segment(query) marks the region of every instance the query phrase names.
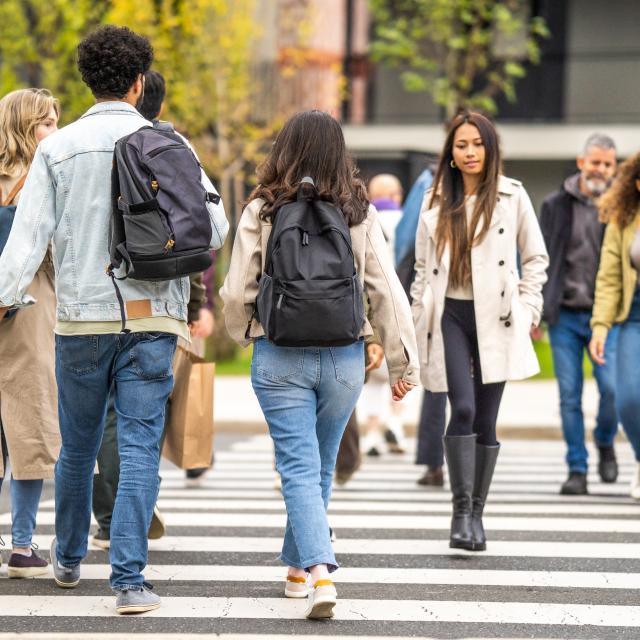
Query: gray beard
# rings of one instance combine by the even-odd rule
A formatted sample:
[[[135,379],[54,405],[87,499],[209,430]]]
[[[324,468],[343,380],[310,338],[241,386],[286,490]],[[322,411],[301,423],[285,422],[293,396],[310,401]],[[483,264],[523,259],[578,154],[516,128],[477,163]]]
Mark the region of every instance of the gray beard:
[[[607,189],[610,184],[606,181],[598,179],[590,179],[585,179],[585,184],[593,197],[600,197]]]

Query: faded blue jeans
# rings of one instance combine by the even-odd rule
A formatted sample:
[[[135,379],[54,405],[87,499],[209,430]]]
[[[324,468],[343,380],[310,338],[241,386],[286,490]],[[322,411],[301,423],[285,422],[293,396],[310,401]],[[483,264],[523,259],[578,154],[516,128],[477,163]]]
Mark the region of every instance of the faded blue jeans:
[[[640,463],[640,386],[638,377],[640,358],[640,288],[637,288],[635,294],[629,315],[624,323],[619,327],[617,366],[618,385],[616,398],[619,415],[623,428],[634,452],[635,458]]]
[[[13,548],[29,548],[32,543],[32,537],[36,524],[36,518],[43,486],[43,479],[23,480],[17,480],[11,476],[10,489],[12,517],[12,524],[11,531]],[[2,446],[3,466],[6,473],[6,457],[7,447],[1,424],[0,425],[0,436],[2,440]],[[0,489],[4,479],[0,477]]]
[[[164,424],[165,405],[173,384],[172,363],[177,337],[165,332],[73,336],[56,336],[56,374],[58,387],[60,427],[62,446],[55,471],[57,553],[60,564],[67,567],[77,566],[86,554],[91,515],[94,466],[102,438],[110,389],[113,383],[118,427],[118,447],[120,458],[120,477],[110,532],[111,587],[116,590],[141,589],[144,581],[142,571],[146,565],[148,545],[147,534],[158,492],[159,444]]]
[[[585,428],[582,407],[583,375],[583,359],[591,338],[591,331],[590,327],[591,313],[562,308],[557,322],[549,328],[555,374],[559,385],[561,418],[563,433],[567,446],[566,460],[570,471],[586,473],[588,455],[585,443]],[[596,380],[600,396],[599,406],[594,433],[595,445],[608,447],[613,445],[618,426],[618,421],[615,403],[616,375],[616,352],[618,327],[613,327],[609,333],[605,346],[606,363],[602,365],[593,364],[593,373]]]
[[[252,384],[268,425],[275,446],[276,466],[282,481],[282,490],[288,517],[280,560],[288,566],[305,569],[325,563],[331,572],[338,568],[332,547],[326,511],[329,503],[337,454],[345,427],[360,394],[364,380],[364,344],[362,340],[348,346],[320,348],[293,348],[276,346],[263,337],[255,340],[251,372]]]

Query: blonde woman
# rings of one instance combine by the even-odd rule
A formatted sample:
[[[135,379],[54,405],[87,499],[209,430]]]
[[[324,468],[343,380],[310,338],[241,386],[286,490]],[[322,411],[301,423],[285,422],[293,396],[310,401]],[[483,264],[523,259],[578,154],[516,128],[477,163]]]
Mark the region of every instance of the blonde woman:
[[[601,252],[599,269],[596,281],[595,301],[591,320],[592,334],[590,352],[595,362],[600,365],[605,364],[605,342],[614,325],[620,325],[617,341],[616,378],[616,402],[618,415],[635,455],[637,466],[631,485],[631,497],[640,501],[640,394],[638,386],[638,363],[640,359],[640,152],[622,163],[611,187],[600,200],[599,207],[603,221],[608,222]]]
[[[13,548],[8,567],[8,577],[28,577],[47,573],[47,563],[32,550],[32,538],[44,478],[52,478],[60,442],[57,413],[56,388],[54,369],[54,339],[55,307],[54,274],[51,258],[48,252],[28,292],[38,303],[0,320],[0,429],[1,433],[0,488],[5,473],[7,455],[11,464],[12,542]],[[46,89],[24,89],[10,93],[0,100],[0,218],[6,231],[16,211],[16,206],[38,143],[57,129],[59,103]]]

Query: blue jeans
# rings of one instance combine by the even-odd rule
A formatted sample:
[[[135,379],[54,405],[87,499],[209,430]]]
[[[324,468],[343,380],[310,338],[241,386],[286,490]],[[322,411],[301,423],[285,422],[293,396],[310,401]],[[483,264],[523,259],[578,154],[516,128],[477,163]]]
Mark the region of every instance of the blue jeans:
[[[628,319],[620,326],[618,341],[617,374],[618,385],[616,398],[618,411],[621,423],[633,449],[636,460],[640,462],[640,385],[638,381],[638,369],[640,361],[640,287],[636,291]]]
[[[43,485],[43,479],[23,480],[16,480],[12,476],[10,486],[12,517],[12,546],[19,548],[29,548],[32,543],[32,537],[36,524],[36,517]],[[6,456],[7,448],[4,433],[1,433],[2,443],[3,466],[6,471]],[[0,476],[0,489],[4,480]]]
[[[144,581],[141,573],[147,562],[147,534],[158,492],[159,443],[164,424],[165,405],[173,384],[172,363],[177,337],[163,332],[75,336],[56,336],[56,374],[58,386],[60,429],[62,446],[55,470],[57,558],[63,566],[74,567],[86,556],[92,501],[93,473],[103,434],[108,397],[113,383],[118,427],[118,447],[120,458],[120,477],[110,533],[111,587],[116,590],[141,589]]]
[[[591,313],[562,308],[557,322],[549,328],[555,373],[559,387],[561,416],[563,433],[568,449],[566,459],[570,471],[586,473],[588,454],[585,445],[585,431],[582,407],[583,375],[583,363],[584,353],[591,339],[591,331],[590,327]],[[602,365],[593,364],[593,373],[596,380],[600,396],[599,406],[594,433],[596,445],[605,447],[612,446],[617,431],[618,421],[615,404],[615,391],[616,351],[618,327],[613,327],[609,333],[605,346],[606,363]]]
[[[282,481],[282,490],[288,517],[280,560],[289,566],[306,569],[319,564],[327,564],[331,572],[338,567],[332,547],[326,513],[331,493],[332,481],[337,454],[345,427],[360,394],[364,380],[364,345],[361,340],[349,346],[325,348],[299,348],[279,347],[262,338],[255,341],[251,372],[252,384],[268,425],[275,446],[276,466]]]

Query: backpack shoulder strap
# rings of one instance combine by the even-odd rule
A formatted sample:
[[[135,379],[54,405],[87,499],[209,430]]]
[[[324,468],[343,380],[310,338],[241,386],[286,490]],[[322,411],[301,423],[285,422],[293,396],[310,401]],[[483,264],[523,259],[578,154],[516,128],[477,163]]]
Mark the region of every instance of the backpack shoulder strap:
[[[7,206],[11,205],[18,194],[23,187],[27,178],[27,174],[23,174],[18,180],[14,186],[5,198],[2,198],[2,193],[0,188],[0,206]]]

